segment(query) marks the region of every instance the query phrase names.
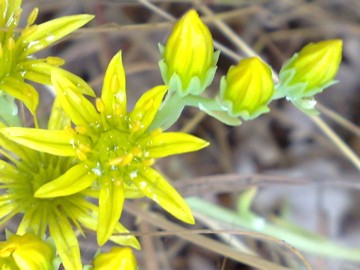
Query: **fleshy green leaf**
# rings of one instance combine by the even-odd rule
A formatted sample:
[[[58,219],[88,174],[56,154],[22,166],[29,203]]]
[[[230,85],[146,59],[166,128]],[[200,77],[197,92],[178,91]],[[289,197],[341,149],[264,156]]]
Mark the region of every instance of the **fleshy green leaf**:
[[[158,135],[153,136],[150,142],[150,145],[148,149],[151,157],[158,158],[176,154],[184,153],[189,152],[196,151],[205,147],[209,145],[209,143],[201,139],[189,134],[177,132],[165,132],[167,133],[162,133]]]
[[[60,18],[54,19],[50,21],[43,23],[37,26],[36,30],[27,36],[23,37],[23,41],[27,46],[26,54],[29,55],[33,54],[47,47],[63,37],[81,27],[95,17],[92,15],[83,14],[81,15],[77,15],[67,16]]]
[[[2,80],[0,86],[0,90],[2,90],[8,94],[9,95],[14,97],[22,102],[29,110],[33,115],[35,115],[37,107],[38,107],[39,99],[38,92],[30,85],[24,82],[12,77],[7,77],[3,79]]]
[[[59,130],[47,130],[31,128],[10,127],[0,129],[0,132],[13,141],[26,146],[32,149],[56,155],[63,156],[74,156],[75,152],[72,146],[73,137],[65,131]]]
[[[93,105],[78,91],[76,86],[61,72],[61,73],[54,69],[51,76],[52,81],[58,95],[59,100],[63,108],[66,113],[76,125],[87,126],[92,123],[96,123],[99,119],[99,115]]]
[[[89,187],[98,176],[94,173],[90,172],[88,167],[82,163],[76,165],[71,168],[61,176],[46,184],[41,187],[35,192],[34,196],[37,198],[45,198],[58,197],[70,195],[77,193]]]
[[[113,233],[116,225],[120,218],[123,207],[124,199],[124,191],[123,184],[119,181],[111,181],[102,184],[99,199],[99,215],[97,231],[97,240],[99,245],[104,245]]]
[[[75,234],[70,224],[66,218],[62,214],[57,215],[51,212],[51,216],[49,218],[49,227],[50,233],[55,242],[56,248],[61,258],[64,265],[65,269],[70,270],[81,270],[82,266],[80,254],[79,244]]]
[[[104,103],[105,107],[104,115],[124,115],[126,112],[126,80],[124,68],[122,62],[122,54],[120,50],[112,59],[110,62],[106,72],[103,85],[101,98]]]
[[[130,114],[130,118],[132,122],[139,123],[141,127],[141,130],[146,130],[151,124],[155,116],[158,111],[164,96],[167,90],[167,86],[161,85],[153,88],[144,93],[137,102],[133,110]]]
[[[142,192],[149,198],[157,203],[168,212],[177,218],[187,223],[191,224],[195,223],[193,216],[190,209],[184,200],[179,194],[158,172],[151,168],[147,167],[139,171],[138,176],[132,180]]]

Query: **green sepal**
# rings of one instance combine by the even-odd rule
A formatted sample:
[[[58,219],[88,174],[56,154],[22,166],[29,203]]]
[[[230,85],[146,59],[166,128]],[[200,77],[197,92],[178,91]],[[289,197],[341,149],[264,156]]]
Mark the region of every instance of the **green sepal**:
[[[251,113],[249,111],[246,107],[242,110],[238,110],[235,114],[234,106],[237,106],[230,100],[225,100],[221,97],[222,100],[218,102],[221,103],[222,108],[227,111],[227,114],[232,118],[240,117],[244,120],[246,121],[254,119],[258,117],[262,114],[267,113],[270,111],[267,105],[258,105],[255,111]],[[225,94],[223,94],[226,88],[227,90],[227,83],[225,77],[224,75],[221,79],[220,84],[220,95],[222,96]],[[270,98],[268,103],[269,103],[271,99]],[[226,124],[228,123],[223,122]]]
[[[13,97],[3,92],[0,92],[0,109],[1,107],[0,114],[0,121],[2,121],[8,126],[22,126],[22,123],[20,117],[18,113],[18,108],[15,102]]]
[[[238,126],[242,123],[238,117],[236,117],[230,116],[225,107],[223,111],[221,110],[214,110],[208,109],[201,103],[198,104],[199,109],[209,115],[223,123],[230,126]]]
[[[190,80],[187,87],[183,86],[182,81],[179,75],[175,71],[168,80],[168,68],[166,63],[164,59],[163,59],[158,62],[162,78],[165,84],[168,85],[169,91],[174,91],[178,93],[182,97],[186,96],[190,94],[195,95],[200,95],[212,82],[216,73],[217,67],[216,65],[220,54],[220,50],[214,52],[212,60],[212,66],[207,70],[203,80],[202,80],[197,76],[193,76]],[[159,43],[158,46],[162,56],[164,52],[164,46]]]

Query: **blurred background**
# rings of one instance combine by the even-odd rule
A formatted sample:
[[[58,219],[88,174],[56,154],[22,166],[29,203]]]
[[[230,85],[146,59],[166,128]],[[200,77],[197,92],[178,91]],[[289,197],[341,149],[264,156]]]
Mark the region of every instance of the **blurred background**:
[[[359,158],[356,169],[356,156],[360,151],[360,94],[360,0],[315,0],[311,1],[291,0],[157,0],[61,0],[23,0],[24,20],[34,7],[40,7],[37,23],[66,15],[85,13],[97,15],[94,20],[55,46],[41,54],[59,56],[66,60],[65,68],[82,77],[99,93],[104,72],[111,57],[119,50],[123,50],[123,59],[127,77],[127,90],[129,110],[143,92],[162,83],[158,65],[160,58],[158,43],[165,43],[175,21],[191,8],[196,9],[210,29],[217,46],[222,50],[218,65],[218,71],[213,83],[207,91],[207,95],[214,96],[218,92],[220,79],[231,65],[236,64],[242,57],[258,54],[278,72],[285,61],[309,42],[338,38],[344,40],[343,59],[337,78],[340,82],[317,96],[321,120],[308,117],[283,99],[272,103],[270,113],[236,127],[229,127],[191,108],[185,110],[181,119],[172,129],[190,132],[209,141],[210,147],[196,153],[167,158],[158,162],[157,166],[174,184],[180,193],[187,197],[197,197],[209,203],[226,208],[235,216],[240,192],[251,187],[258,187],[251,209],[266,222],[285,221],[325,237],[330,241],[346,248],[360,248],[360,196]],[[288,243],[252,233],[257,228],[245,228],[220,219],[209,218],[200,211],[193,211],[198,223],[194,226],[184,226],[162,212],[149,201],[145,200],[140,203],[128,203],[121,220],[130,229],[139,236],[144,250],[136,253],[141,269],[153,270],[278,269],[360,269],[360,252],[358,261],[317,255],[312,252],[295,249],[296,243]],[[43,88],[39,115],[45,124],[52,102],[51,90]],[[83,245],[84,262],[89,262],[97,248],[95,239],[82,239]],[[328,127],[355,153],[355,160],[351,160],[340,149],[341,143],[329,139]],[[249,261],[272,262],[272,267],[260,264],[251,266],[241,256],[247,252],[257,257]],[[233,257],[221,246],[239,250]],[[153,213],[166,216],[168,223],[159,220]],[[208,244],[201,236],[214,241]],[[303,255],[303,260],[298,256],[297,251]],[[205,237],[199,232],[207,232]],[[222,246],[213,245],[215,241]]]

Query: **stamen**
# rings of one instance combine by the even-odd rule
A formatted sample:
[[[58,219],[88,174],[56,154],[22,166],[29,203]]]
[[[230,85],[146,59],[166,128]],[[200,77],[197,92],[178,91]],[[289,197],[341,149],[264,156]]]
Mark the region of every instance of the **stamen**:
[[[67,125],[68,126],[65,126],[64,130],[66,130],[64,131],[70,135],[75,136],[76,134],[75,130],[69,125]]]
[[[130,152],[136,157],[141,157],[143,153],[142,152],[141,148],[139,147],[133,147]]]
[[[143,165],[146,167],[149,167],[155,164],[155,159],[151,158],[152,159],[148,159],[143,161]]]
[[[122,160],[120,164],[119,165],[123,167],[124,166],[128,165],[133,160],[134,156],[132,153],[128,153],[130,154],[125,155]]]
[[[152,131],[151,131],[150,135],[151,137],[155,137],[161,134],[162,133],[162,129],[160,128],[158,128],[156,129]]]
[[[102,111],[103,113],[105,109],[105,105],[102,99],[100,98],[96,98],[96,107],[97,111],[101,113]]]
[[[0,58],[3,57],[3,48],[1,42],[0,45]]]
[[[88,129],[86,127],[82,126],[76,126],[75,129],[75,131],[79,133],[79,134],[83,134],[83,135],[87,133]]]
[[[59,57],[56,57],[50,56],[46,58],[46,62],[51,65],[54,66],[61,66],[65,64],[65,60]]]
[[[123,167],[129,164],[133,160],[134,156],[132,153],[130,153],[123,156],[119,157],[118,157],[109,161],[109,165],[113,166],[116,165]]]
[[[79,146],[78,146],[81,151],[85,153],[87,153],[91,152],[91,148],[88,146],[83,144],[79,144]]]
[[[31,25],[33,26],[29,26],[24,29],[21,34],[24,37],[26,37],[32,34],[37,30],[38,26],[39,25]]]
[[[139,121],[131,121],[130,126],[130,128],[132,132],[136,132],[140,130],[142,127],[142,123]]]
[[[38,8],[34,8],[31,12],[29,16],[27,21],[27,25],[32,25],[35,21],[38,15],[39,10]]]
[[[86,153],[85,153],[79,149],[77,149],[76,152],[76,154],[80,161],[84,161],[88,158],[87,157]]]

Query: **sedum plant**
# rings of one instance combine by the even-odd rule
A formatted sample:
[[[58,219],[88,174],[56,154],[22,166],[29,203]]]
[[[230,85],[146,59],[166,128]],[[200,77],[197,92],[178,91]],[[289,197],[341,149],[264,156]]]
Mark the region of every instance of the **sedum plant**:
[[[35,115],[39,100],[39,95],[35,88],[26,81],[32,81],[44,84],[51,84],[50,75],[52,70],[64,64],[64,60],[58,57],[49,56],[45,58],[37,59],[34,54],[50,46],[63,37],[79,28],[91,20],[95,16],[86,14],[80,15],[75,15],[62,17],[40,24],[34,24],[38,14],[38,10],[36,7],[29,15],[25,28],[18,34],[15,30],[19,25],[20,17],[22,13],[21,4],[22,0],[0,0],[0,28],[6,29],[0,31],[0,96],[3,105],[4,111],[0,112],[0,116],[6,121],[10,123],[19,124],[17,118],[17,108],[13,102],[13,98],[18,99],[28,108],[32,115]],[[63,70],[66,73],[74,79],[71,74]],[[81,84],[82,80],[76,82]]]
[[[181,221],[191,224],[195,222],[189,206],[163,175],[154,168],[156,159],[199,150],[207,146],[208,142],[189,134],[167,130],[175,124],[186,106],[196,107],[228,125],[240,125],[242,121],[251,120],[269,111],[269,102],[284,97],[306,113],[314,113],[313,96],[332,84],[341,60],[342,40],[331,40],[308,45],[285,64],[280,72],[280,82],[274,83],[271,68],[257,57],[243,59],[223,76],[218,93],[211,98],[205,91],[214,78],[219,51],[215,52],[210,31],[195,10],[190,10],[175,25],[165,46],[159,46],[162,58],[159,64],[164,84],[153,87],[141,96],[131,111],[127,110],[126,79],[121,50],[111,59],[105,74],[101,95],[97,98],[90,86],[77,76],[59,67],[64,61],[55,57],[37,59],[31,56],[83,25],[91,19],[92,15],[76,15],[57,19],[38,25],[34,24],[37,13],[37,8],[30,14],[27,25],[20,35],[15,34],[14,29],[18,24],[21,11],[21,1],[0,0],[0,25],[7,30],[0,33],[0,90],[3,98],[0,102],[6,105],[0,125],[0,152],[4,158],[0,162],[0,224],[4,225],[16,215],[23,215],[15,234],[0,244],[0,266],[4,269],[56,269],[59,265],[53,262],[60,259],[65,269],[82,269],[81,254],[76,232],[85,236],[89,232],[96,232],[99,248],[109,240],[119,245],[104,253],[99,252],[85,269],[137,269],[136,259],[130,247],[139,249],[140,245],[133,235],[118,235],[129,232],[120,222],[124,201],[147,197]],[[36,110],[39,102],[36,90],[28,81],[52,85],[55,89],[55,97],[47,128],[39,129]],[[35,127],[29,128],[22,127],[13,98],[22,102],[34,116]],[[53,259],[55,253],[43,240],[49,236],[53,242],[58,259]],[[324,72],[326,63],[330,67]]]

